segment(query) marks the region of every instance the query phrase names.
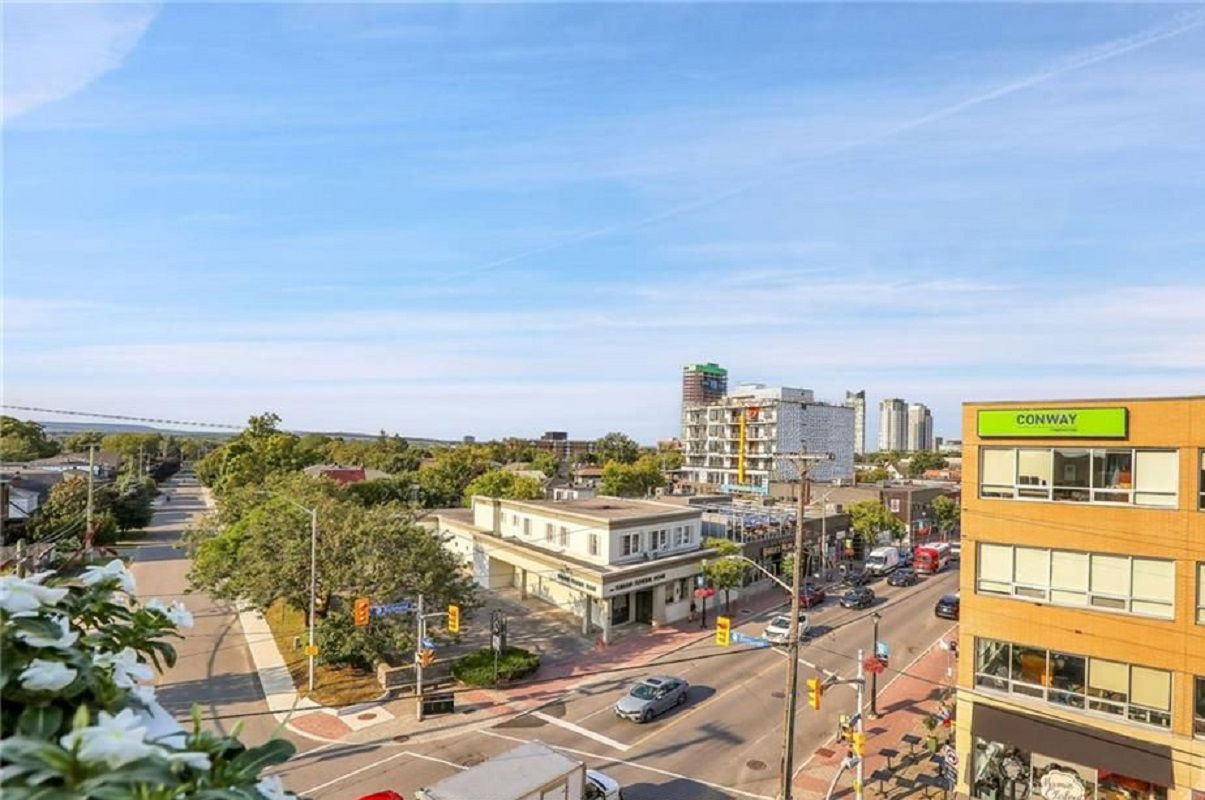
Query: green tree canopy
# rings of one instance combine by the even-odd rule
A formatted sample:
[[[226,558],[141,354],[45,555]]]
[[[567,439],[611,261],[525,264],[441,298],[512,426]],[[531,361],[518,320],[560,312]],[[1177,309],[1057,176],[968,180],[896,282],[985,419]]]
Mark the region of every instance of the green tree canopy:
[[[602,494],[623,497],[646,497],[651,490],[664,485],[665,479],[654,455],[645,455],[634,463],[629,464],[613,461],[604,466],[599,490]]]
[[[46,436],[43,426],[35,421],[23,421],[11,416],[0,416],[0,460],[9,462],[33,460],[53,456],[60,452],[59,444]]]
[[[960,512],[958,503],[948,496],[939,496],[933,500],[932,505],[935,525],[940,532],[948,532],[956,526],[959,520]]]
[[[149,524],[152,516],[151,502],[156,493],[154,482],[148,478],[131,478],[118,484],[94,482],[93,493],[93,514],[97,527],[98,541],[103,544],[111,543],[117,530],[127,531],[142,528]],[[47,501],[41,506],[31,522],[31,531],[35,538],[44,538],[64,530],[83,533],[87,512],[88,479],[84,477],[72,477],[55,484],[50,491]]]
[[[531,461],[532,469],[543,472],[546,477],[551,478],[556,477],[560,469],[560,463],[551,453],[540,451],[535,453]]]
[[[896,517],[880,502],[876,500],[867,500],[848,506],[847,511],[850,517],[852,530],[861,536],[862,540],[868,542],[876,542],[880,532],[889,532],[893,539],[900,539],[904,534],[906,527],[903,521]]]
[[[920,477],[927,469],[942,469],[948,466],[948,460],[941,454],[934,451],[922,451],[911,454],[909,458],[908,465],[908,474],[913,477]]]
[[[640,447],[633,439],[620,432],[610,432],[596,441],[594,451],[599,463],[605,464],[612,461],[627,464],[635,462],[640,454]]]
[[[294,472],[321,460],[321,454],[316,451],[303,449],[298,436],[277,430],[281,418],[272,412],[249,418],[247,428],[198,461],[196,467],[197,476],[220,496],[234,487],[262,483],[275,474]]]
[[[531,500],[544,498],[544,493],[541,484],[533,478],[505,470],[497,469],[482,474],[469,483],[464,492],[463,501],[466,506],[470,504],[473,495],[483,495],[488,497],[521,500]]]
[[[890,474],[887,469],[880,467],[876,467],[872,469],[855,472],[856,482],[865,483],[872,483],[890,479]]]
[[[322,460],[334,463],[358,465],[387,472],[391,474],[399,474],[417,470],[422,455],[420,450],[411,446],[407,440],[397,435],[388,435],[382,430],[376,439],[368,440],[354,440],[330,439],[321,448]]]
[[[709,559],[701,566],[709,584],[717,589],[723,589],[725,596],[725,610],[730,610],[730,590],[741,587],[748,564],[735,556],[742,555],[743,549],[740,544],[726,538],[708,537],[703,542],[704,548],[716,550],[718,557]]]
[[[86,452],[90,446],[95,446],[99,448],[104,437],[104,433],[97,431],[81,431],[66,438],[63,447],[64,452],[71,453]]]

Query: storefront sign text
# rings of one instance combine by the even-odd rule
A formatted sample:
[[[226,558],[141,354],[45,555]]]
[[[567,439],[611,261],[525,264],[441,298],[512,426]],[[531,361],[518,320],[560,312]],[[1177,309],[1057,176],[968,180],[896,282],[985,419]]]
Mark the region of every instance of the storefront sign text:
[[[1035,408],[987,409],[978,411],[977,428],[979,437],[1036,438],[1126,438],[1128,434],[1128,410],[1123,407],[1107,408]]]
[[[1042,776],[1039,781],[1040,793],[1045,800],[1084,800],[1086,793],[1086,787],[1076,774],[1052,770]]]
[[[639,588],[664,581],[666,577],[666,572],[654,574],[640,577],[611,585],[606,587],[606,594],[611,595],[625,592],[634,588]]]

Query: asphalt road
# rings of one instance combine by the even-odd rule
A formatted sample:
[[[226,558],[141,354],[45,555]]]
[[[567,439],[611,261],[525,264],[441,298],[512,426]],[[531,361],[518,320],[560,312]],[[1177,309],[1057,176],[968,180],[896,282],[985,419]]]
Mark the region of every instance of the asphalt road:
[[[361,744],[320,747],[299,756],[280,770],[288,787],[316,800],[352,799],[389,788],[410,799],[416,789],[534,738],[560,748],[622,782],[626,800],[720,800],[724,798],[774,798],[779,790],[786,653],[778,649],[720,648],[709,641],[696,643],[645,669],[605,677],[537,711],[484,728],[452,727],[445,739],[410,742],[378,741]],[[952,626],[932,614],[938,596],[956,589],[957,571],[949,571],[913,587],[891,588],[881,581],[874,587],[880,598],[871,610],[844,611],[831,599],[810,615],[815,635],[801,647],[801,701],[797,719],[796,771],[834,734],[839,714],[854,712],[854,690],[846,685],[827,690],[819,713],[806,706],[806,677],[831,672],[845,678],[854,675],[856,649],[872,650],[871,613],[881,613],[880,638],[890,643],[893,667],[904,667]],[[632,681],[653,674],[672,674],[691,682],[689,702],[644,726],[615,717],[610,707]],[[735,630],[758,636],[770,615],[739,618]]]

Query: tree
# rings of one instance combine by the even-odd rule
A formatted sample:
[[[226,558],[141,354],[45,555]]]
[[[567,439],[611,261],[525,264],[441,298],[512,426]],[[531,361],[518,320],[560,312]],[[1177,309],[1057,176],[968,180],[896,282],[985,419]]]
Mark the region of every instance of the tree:
[[[295,472],[322,459],[319,452],[303,448],[297,435],[278,431],[279,415],[269,412],[249,418],[248,427],[196,463],[196,472],[199,478],[219,496],[234,487],[252,484],[261,484],[274,474]]]
[[[623,497],[646,497],[652,489],[665,485],[665,480],[657,463],[656,456],[646,455],[631,465],[613,461],[605,464],[600,484],[601,494]]]
[[[748,564],[735,556],[741,555],[743,551],[741,545],[729,539],[717,537],[708,537],[703,542],[703,547],[717,551],[718,557],[706,560],[702,566],[702,570],[710,585],[717,589],[723,589],[725,597],[725,613],[730,612],[730,590],[741,587]]]
[[[469,483],[465,490],[463,497],[464,506],[470,505],[472,495],[483,495],[488,497],[521,500],[531,500],[544,498],[544,492],[540,483],[533,478],[505,470],[497,469],[482,474]]]
[[[633,439],[620,432],[611,432],[596,441],[594,451],[600,463],[606,463],[612,461],[627,464],[635,462],[640,454],[640,447]]]
[[[104,437],[104,433],[97,431],[83,431],[70,435],[65,441],[63,447],[64,451],[70,453],[86,452],[90,446],[94,446],[99,447]]]
[[[491,448],[483,446],[460,446],[436,450],[432,456],[434,463],[425,464],[418,469],[417,479],[421,488],[422,504],[429,508],[447,507],[460,504],[468,486],[476,477],[500,465],[492,457]]]
[[[874,543],[878,541],[878,537],[881,532],[889,532],[892,538],[898,541],[902,538],[906,528],[902,520],[896,517],[878,500],[868,500],[850,505],[847,509],[851,522],[851,528],[865,542]]]
[[[538,470],[544,473],[545,477],[552,478],[557,476],[560,470],[560,463],[552,454],[542,451],[535,453],[531,461],[532,469]]]
[[[673,471],[681,468],[684,463],[684,458],[681,452],[676,450],[662,450],[657,453],[657,459],[660,469],[664,471]]]
[[[119,484],[95,483],[93,489],[93,517],[97,543],[108,544],[113,542],[118,531],[126,531],[144,527],[149,523],[152,515],[151,502],[156,492],[154,482],[149,479],[133,479]],[[88,480],[82,477],[73,477],[53,485],[46,502],[39,509],[29,526],[35,538],[45,538],[65,530],[83,532],[87,514]]]
[[[960,511],[958,503],[948,496],[939,496],[933,500],[932,507],[935,525],[940,533],[947,533],[953,529],[959,521]]]
[[[872,483],[890,479],[890,474],[884,467],[876,467],[870,470],[856,471],[854,475],[858,483]]]
[[[944,469],[948,464],[947,459],[940,453],[933,451],[922,451],[911,454],[908,463],[908,474],[913,477],[919,477],[928,469]]]
[[[7,462],[32,460],[49,457],[57,454],[60,450],[58,443],[46,436],[43,426],[34,421],[22,421],[9,415],[0,416],[0,459]]]
[[[394,502],[413,503],[419,499],[420,489],[413,473],[409,473],[392,477],[353,483],[346,487],[350,496],[365,506]]]

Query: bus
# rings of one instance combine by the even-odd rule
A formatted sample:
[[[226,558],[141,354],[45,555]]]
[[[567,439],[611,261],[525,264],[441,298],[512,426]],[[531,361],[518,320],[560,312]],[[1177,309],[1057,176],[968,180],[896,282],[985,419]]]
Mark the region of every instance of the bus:
[[[913,567],[918,573],[929,574],[940,572],[948,566],[952,556],[950,543],[941,542],[933,544],[917,546],[914,551],[914,560]]]

